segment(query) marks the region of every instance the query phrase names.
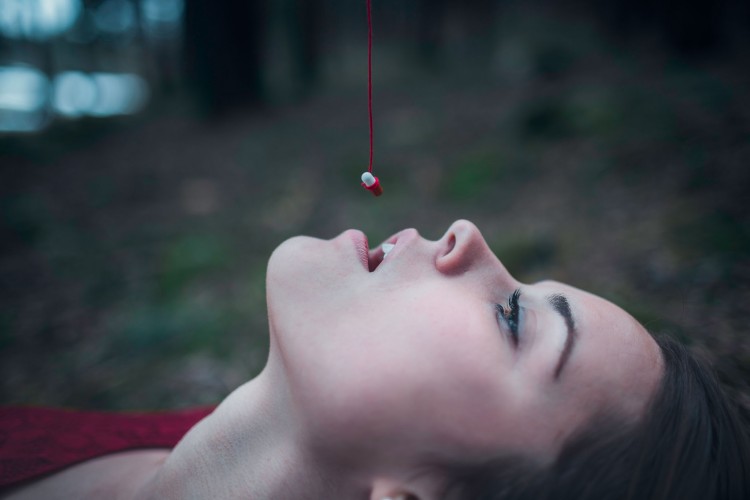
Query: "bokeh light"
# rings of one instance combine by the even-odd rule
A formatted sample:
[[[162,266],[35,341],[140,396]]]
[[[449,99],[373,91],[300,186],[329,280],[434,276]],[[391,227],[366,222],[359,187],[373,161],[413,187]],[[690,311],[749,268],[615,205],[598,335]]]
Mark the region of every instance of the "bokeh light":
[[[130,114],[137,112],[144,106],[148,96],[148,87],[146,83],[141,77],[131,74],[96,73],[89,75],[79,72],[62,72],[55,78],[53,93],[53,106],[56,112],[65,117],[74,118],[86,115],[98,117],[103,117]]]
[[[102,32],[115,35],[127,35],[133,33],[137,25],[135,9],[132,3],[127,0],[107,0],[100,5],[94,12],[93,16],[96,27]]]
[[[180,28],[184,9],[184,0],[141,0],[142,24],[144,32],[153,38],[167,38],[174,37]]]
[[[96,99],[88,113],[93,116],[98,116],[102,117],[135,113],[142,108],[146,101],[148,92],[148,87],[141,77],[129,74],[94,73],[91,77],[96,87]]]
[[[24,38],[38,40],[44,40],[62,34],[73,26],[81,12],[81,0],[0,0],[0,34],[15,39]]]
[[[47,77],[41,72],[35,68],[23,66],[0,67],[0,132],[31,132],[39,130],[44,127],[46,119],[45,109],[47,101],[49,83]]]
[[[95,84],[91,78],[85,74],[80,72],[63,72],[56,76],[53,86],[53,106],[56,112],[64,116],[72,118],[82,116],[91,110],[96,100],[97,89]]]

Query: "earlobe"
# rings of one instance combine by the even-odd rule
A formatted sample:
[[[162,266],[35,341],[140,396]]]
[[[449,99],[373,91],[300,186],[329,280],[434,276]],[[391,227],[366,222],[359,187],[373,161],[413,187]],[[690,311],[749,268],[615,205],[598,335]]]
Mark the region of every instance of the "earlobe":
[[[419,500],[419,497],[416,496],[408,493],[399,493],[394,495],[382,497],[382,498],[378,500]]]
[[[412,491],[398,485],[391,481],[378,481],[373,486],[369,499],[370,500],[425,500],[421,496],[416,494]]]

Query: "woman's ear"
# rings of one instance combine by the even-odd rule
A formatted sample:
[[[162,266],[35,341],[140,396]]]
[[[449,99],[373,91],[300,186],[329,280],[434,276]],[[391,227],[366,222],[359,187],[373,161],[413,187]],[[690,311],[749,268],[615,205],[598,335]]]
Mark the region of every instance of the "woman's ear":
[[[395,492],[395,493],[385,496],[372,497],[372,500],[421,500],[420,498],[410,493],[402,492]]]

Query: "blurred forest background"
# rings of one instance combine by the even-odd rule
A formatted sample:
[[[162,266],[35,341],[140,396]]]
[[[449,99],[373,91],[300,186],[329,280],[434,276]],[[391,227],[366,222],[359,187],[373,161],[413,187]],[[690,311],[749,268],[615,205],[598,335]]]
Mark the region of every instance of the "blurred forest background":
[[[265,266],[271,251],[285,238],[300,233],[329,238],[350,227],[362,228],[374,244],[401,228],[415,226],[427,238],[438,238],[456,217],[474,220],[510,271],[526,282],[551,277],[600,294],[627,308],[651,330],[667,332],[687,342],[713,360],[742,398],[750,367],[750,5],[744,0],[629,1],[373,0],[375,167],[386,193],[376,200],[358,184],[368,158],[367,81],[367,21],[365,0],[0,0],[0,403],[107,409],[156,409],[215,403],[262,368],[268,347],[264,293]]]

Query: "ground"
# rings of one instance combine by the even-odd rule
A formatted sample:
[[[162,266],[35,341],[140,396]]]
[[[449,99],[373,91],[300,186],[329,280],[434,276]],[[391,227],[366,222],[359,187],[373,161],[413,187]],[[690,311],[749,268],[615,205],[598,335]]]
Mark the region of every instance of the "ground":
[[[616,50],[583,33],[580,39],[507,41],[491,70],[433,76],[376,58],[376,68],[385,68],[375,82],[375,170],[386,192],[377,200],[358,185],[367,161],[367,112],[362,80],[330,79],[304,103],[281,103],[258,110],[240,110],[219,120],[201,120],[179,96],[154,105],[145,115],[123,121],[62,124],[41,137],[3,139],[0,143],[2,232],[0,262],[0,403],[107,409],[172,408],[214,403],[263,368],[268,345],[264,295],[265,264],[272,249],[287,237],[300,233],[329,238],[350,227],[361,228],[375,242],[404,227],[416,227],[428,238],[438,238],[457,217],[474,220],[510,271],[526,282],[549,277],[598,293],[627,308],[651,330],[675,335],[709,358],[743,398],[743,385],[750,377],[750,202],[750,74],[732,57],[684,61],[642,49]]]

